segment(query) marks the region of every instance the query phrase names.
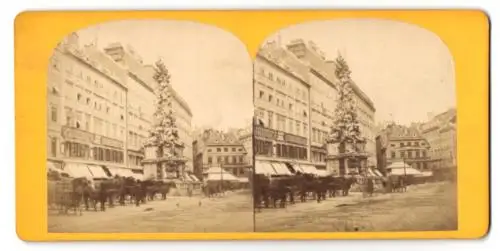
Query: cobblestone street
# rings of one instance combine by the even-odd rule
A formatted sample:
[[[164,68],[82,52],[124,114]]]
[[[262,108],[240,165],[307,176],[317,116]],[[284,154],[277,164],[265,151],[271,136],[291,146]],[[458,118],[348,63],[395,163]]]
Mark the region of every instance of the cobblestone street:
[[[456,193],[456,185],[449,183],[434,183],[414,186],[410,186],[406,193],[377,194],[369,198],[362,198],[361,193],[353,193],[346,197],[329,198],[321,203],[310,201],[289,206],[285,209],[265,209],[255,215],[255,229],[259,232],[328,232],[351,231],[378,231],[453,230],[457,228]]]
[[[253,232],[253,211],[251,193],[247,190],[233,193],[229,193],[223,197],[210,199],[197,197],[170,197],[165,201],[154,201],[137,207],[133,205],[119,206],[109,209],[105,212],[84,211],[82,216],[66,215],[48,215],[48,232],[114,232],[232,232]]]

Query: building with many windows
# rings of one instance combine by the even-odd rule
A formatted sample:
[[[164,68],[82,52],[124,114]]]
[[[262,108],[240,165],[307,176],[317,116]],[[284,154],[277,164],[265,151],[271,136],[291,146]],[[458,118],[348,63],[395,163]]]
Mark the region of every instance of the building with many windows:
[[[456,167],[456,109],[452,108],[435,116],[430,115],[427,122],[420,124],[418,128],[423,137],[429,142],[431,148],[430,149],[431,166],[433,169],[442,168],[447,168]]]
[[[106,175],[139,176],[142,172],[141,161],[144,155],[142,147],[149,130],[154,110],[154,82],[152,78],[154,71],[153,66],[143,65],[141,59],[130,49],[126,49],[117,43],[109,45],[104,51],[93,45],[80,46],[78,35],[74,33],[63,40],[54,51],[48,71],[48,148],[48,160],[50,165],[62,168],[75,175],[84,175],[96,177]],[[174,109],[181,139],[186,144],[187,169],[192,169],[192,159],[191,112],[185,101],[171,88]]]
[[[101,53],[92,46],[79,47],[78,35],[74,33],[69,36],[56,47],[50,60],[47,86],[48,90],[48,160],[50,165],[63,167],[69,172],[75,175],[92,176],[98,178],[104,177],[106,173],[101,170],[121,170],[127,166],[125,157],[126,147],[126,98],[127,90],[125,70],[113,63],[112,59]]]
[[[392,123],[382,130],[376,138],[377,163],[377,167],[382,173],[386,174],[386,167],[395,162],[403,162],[420,171],[426,171],[430,170],[430,162],[431,160],[429,154],[430,146],[426,139],[425,139],[415,127],[409,127],[398,125]]]
[[[308,82],[308,68],[289,51],[274,43],[269,43],[260,49],[254,62],[254,102],[255,108],[254,139],[255,167],[257,173],[272,173],[274,168],[280,174],[287,174],[289,169],[286,165],[292,165],[293,163],[310,164],[309,158],[310,144],[310,86]]]
[[[201,180],[203,178],[203,174],[212,167],[220,167],[224,170],[239,178],[246,179],[248,178],[251,171],[251,165],[247,160],[248,153],[236,134],[218,131],[211,129],[207,129],[197,136],[193,144],[194,154],[193,152],[194,166],[194,175]]]

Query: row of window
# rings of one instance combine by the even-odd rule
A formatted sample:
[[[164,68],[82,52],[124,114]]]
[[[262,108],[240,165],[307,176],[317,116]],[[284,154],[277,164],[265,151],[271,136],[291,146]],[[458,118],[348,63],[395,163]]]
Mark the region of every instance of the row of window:
[[[284,116],[277,113],[276,124],[274,122],[274,112],[270,111],[267,111],[267,121],[262,122],[266,122],[265,127],[301,136],[307,137],[308,133],[308,127],[306,123],[302,123],[293,119]],[[264,111],[260,110],[257,113],[257,117],[263,119]],[[288,125],[286,124],[288,120]]]
[[[399,145],[400,147],[411,146],[424,146],[426,145],[425,142],[417,141],[409,141],[407,142],[400,142]],[[393,143],[392,142],[391,147],[396,147],[396,145],[397,144]]]
[[[124,127],[118,125],[114,123],[111,123],[97,117],[82,113],[81,111],[73,111],[71,108],[67,107],[65,109],[66,118],[65,125],[71,127],[83,130],[108,137],[123,140],[124,134]],[[58,112],[56,107],[54,105],[51,109],[51,121],[57,122],[57,116]]]
[[[232,174],[237,177],[246,176],[247,174],[247,170],[244,168],[231,168],[229,169]],[[224,169],[227,171],[228,171],[228,169]]]
[[[311,154],[311,160],[314,162],[318,162],[316,163],[323,162],[323,164],[326,160],[326,155],[325,153],[312,151]]]
[[[243,152],[243,148],[239,147],[238,148],[234,147],[230,148],[226,147],[222,148],[221,147],[217,147],[217,148],[207,148],[209,149],[206,151],[211,152],[213,151],[213,149],[217,150],[215,151],[218,152],[222,152],[222,150],[225,152],[229,152],[229,149],[231,149],[231,152]]]
[[[84,97],[81,93],[77,93],[76,96],[77,103],[86,105],[91,106],[97,111],[102,111],[106,113],[107,114],[111,114],[117,116],[118,119],[119,117],[121,121],[124,121],[125,117],[124,116],[121,112],[116,112],[111,108],[114,106],[106,105],[105,109],[104,107],[103,109],[103,103],[101,102],[96,101],[92,102],[90,97]],[[124,109],[120,109],[118,110],[122,110]]]
[[[410,165],[415,168],[419,170],[427,170],[428,168],[428,166],[426,162],[417,162],[415,163],[411,163]]]
[[[242,164],[244,163],[244,159],[243,156],[217,156],[214,160],[214,158],[210,156],[207,161],[208,161],[208,164]],[[215,159],[215,163],[214,161]]]
[[[73,70],[73,66],[70,62],[65,62],[66,73],[72,76],[74,76],[83,81],[84,79],[88,86],[89,86],[93,83],[95,89],[102,89],[104,93],[103,93],[105,97],[118,103],[123,105],[124,101],[124,94],[120,92],[116,91],[118,90],[113,91],[113,95],[111,95],[111,88],[108,86],[103,85],[103,83],[97,79],[94,79],[92,82],[92,78],[90,75],[86,75],[85,78],[82,69],[81,71],[82,67],[78,67],[79,71],[75,74]],[[56,65],[55,63],[53,68],[58,69],[57,63]]]
[[[255,140],[255,155],[272,156],[273,156],[273,143],[270,141],[259,140]]]
[[[273,72],[268,72],[266,76],[266,70],[262,67],[258,71],[260,75],[267,78],[270,82],[277,82],[281,88],[288,88],[291,90],[293,90],[293,86],[288,84],[287,83],[285,79],[278,77],[280,76],[275,76]],[[300,90],[298,87],[297,89],[296,87],[295,92],[296,97],[297,97],[301,96],[303,100],[307,100],[307,94],[305,90]]]
[[[273,103],[274,97],[271,93],[266,96],[264,91],[260,90],[262,91],[259,91],[259,98],[261,99],[265,99],[267,96],[267,101],[271,103]],[[277,98],[276,99],[276,106],[283,108],[285,108],[285,104],[283,99]],[[294,106],[293,105],[292,103],[288,103],[288,110],[293,111]],[[303,110],[302,112],[302,116],[305,117],[307,117],[307,111]]]
[[[307,148],[303,147],[294,146],[283,144],[276,144],[276,156],[282,158],[294,159],[303,160],[307,160]],[[255,140],[255,154],[265,156],[273,156],[273,145],[271,141],[261,140]]]
[[[427,151],[423,150],[410,150],[406,151],[399,151],[399,157],[402,158],[425,158],[427,155]],[[396,158],[396,152],[392,151],[391,152],[391,158]]]
[[[97,161],[103,161],[117,163],[124,163],[124,155],[123,151],[115,150],[106,148],[98,147],[94,147],[92,148],[88,145],[75,142],[65,142],[63,146],[65,147],[63,152],[64,156],[73,158],[90,159]],[[55,157],[57,154],[57,139],[53,138],[51,140],[51,156]]]
[[[307,160],[307,148],[303,147],[292,146],[283,144],[277,144],[276,147],[276,153],[277,157],[292,159]]]

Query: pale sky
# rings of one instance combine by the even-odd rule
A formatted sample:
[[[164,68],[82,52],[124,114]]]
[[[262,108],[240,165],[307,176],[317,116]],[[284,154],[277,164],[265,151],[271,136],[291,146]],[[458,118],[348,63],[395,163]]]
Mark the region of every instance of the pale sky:
[[[206,126],[221,129],[232,127],[236,128],[247,127],[251,121],[253,114],[252,62],[243,43],[230,33],[216,27],[191,22],[150,20],[128,20],[106,23],[78,31],[81,44],[88,44],[97,39],[98,46],[102,48],[113,42],[120,42],[125,46],[130,44],[142,58],[145,64],[153,64],[159,57],[163,59],[171,74],[171,85],[188,102],[193,114],[192,126]]]
[[[288,27],[271,36],[270,40],[281,38],[281,43],[284,47],[290,40],[301,38],[307,41],[312,40],[324,52],[327,59],[334,60],[339,51],[344,57],[348,63],[352,72],[351,76],[358,85],[374,102],[376,110],[375,121],[379,122],[393,119],[400,124],[408,124],[412,122],[422,122],[426,120],[428,112],[439,113],[456,106],[454,66],[453,59],[447,47],[434,33],[414,25],[386,20],[364,19],[347,19],[335,21],[322,21],[306,23]]]

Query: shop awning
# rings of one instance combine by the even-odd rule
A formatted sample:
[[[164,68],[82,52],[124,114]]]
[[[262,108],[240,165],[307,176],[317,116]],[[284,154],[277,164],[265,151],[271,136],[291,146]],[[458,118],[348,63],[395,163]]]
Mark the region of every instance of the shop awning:
[[[316,175],[320,174],[317,172],[318,170],[317,168],[311,165],[300,165],[300,166],[304,172],[305,173]]]
[[[79,178],[84,177],[90,179],[94,178],[93,177],[93,176],[89,169],[88,169],[87,165],[83,164],[71,163],[66,163],[65,168],[64,166],[64,171],[68,173],[71,177],[75,178]]]
[[[411,168],[395,168],[391,170],[391,175],[421,175],[423,174],[419,171],[415,169],[410,167]]]
[[[111,172],[112,176],[116,176],[117,175],[123,177],[136,177],[136,173],[132,172],[132,170],[131,169],[115,167],[108,167],[108,170]]]
[[[200,182],[200,180],[194,175],[189,175],[189,176],[191,179],[192,180],[195,182]]]
[[[51,161],[47,161],[47,171],[63,172],[61,171],[63,171],[62,168],[61,168],[52,162]]]
[[[208,174],[207,180],[216,181],[221,181],[219,180],[228,181],[238,181],[238,178],[226,171],[219,167],[211,167],[210,169],[205,172],[205,174]]]
[[[292,164],[293,167],[296,172],[298,172],[305,173],[305,172],[299,164]]]
[[[255,161],[255,174],[274,175],[276,175],[277,174],[275,170],[272,165],[268,162],[262,161]]]
[[[94,165],[87,165],[88,168],[92,174],[94,178],[108,178],[108,176],[104,171],[102,167]]]
[[[276,162],[272,162],[271,164],[274,169],[275,170],[277,175],[292,175],[292,173],[284,163]]]

